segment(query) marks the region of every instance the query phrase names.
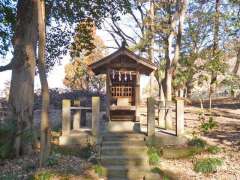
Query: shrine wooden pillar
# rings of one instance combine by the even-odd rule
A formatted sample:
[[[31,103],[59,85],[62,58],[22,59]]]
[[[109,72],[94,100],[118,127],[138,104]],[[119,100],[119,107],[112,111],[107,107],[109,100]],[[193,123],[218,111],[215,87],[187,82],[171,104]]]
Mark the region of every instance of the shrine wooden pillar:
[[[107,118],[110,122],[110,108],[111,102],[110,104],[111,98],[111,89],[112,85],[110,77],[110,69],[108,66],[106,76],[106,102],[107,100],[106,105],[107,105],[106,108],[106,112]]]
[[[140,114],[139,109],[140,111],[140,75],[139,71],[136,71],[136,77],[135,92],[135,105],[136,109],[135,114],[135,121],[140,121]]]

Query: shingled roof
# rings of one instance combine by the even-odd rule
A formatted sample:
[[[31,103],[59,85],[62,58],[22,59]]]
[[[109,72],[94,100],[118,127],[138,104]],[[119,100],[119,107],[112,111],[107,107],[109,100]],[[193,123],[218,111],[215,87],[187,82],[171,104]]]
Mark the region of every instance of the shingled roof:
[[[130,62],[135,63],[136,67],[138,67],[142,73],[146,74],[150,74],[153,71],[157,69],[155,65],[151,61],[137,55],[125,47],[124,46],[122,47],[113,53],[89,65],[89,66],[95,74],[102,74],[106,73],[106,70],[109,64],[113,64],[122,59],[121,57],[125,57],[123,58],[126,59]]]

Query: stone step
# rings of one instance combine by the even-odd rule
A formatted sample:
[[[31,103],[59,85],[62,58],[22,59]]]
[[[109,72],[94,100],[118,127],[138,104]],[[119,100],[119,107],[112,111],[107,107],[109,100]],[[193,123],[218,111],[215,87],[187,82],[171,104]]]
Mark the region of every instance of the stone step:
[[[72,134],[68,135],[60,136],[59,140],[59,144],[62,145],[80,145],[89,143],[89,139],[91,143],[93,140],[94,142],[94,138],[88,134],[86,133],[80,133],[82,134],[78,133],[80,134]]]
[[[130,167],[132,168],[125,166],[106,166],[107,171],[108,173],[108,177],[109,179],[114,178],[124,178],[134,180],[143,180],[145,175],[147,174],[147,170],[143,168],[136,168]]]
[[[150,173],[148,173],[145,175],[145,179],[143,180],[161,180],[164,178],[160,175],[155,173],[148,172]],[[165,179],[166,179],[166,178],[165,177]]]
[[[146,157],[142,156],[134,156],[116,155],[115,156],[109,155],[105,155],[101,156],[101,161],[104,166],[111,166],[118,165],[130,167],[144,167],[148,165],[148,159]]]
[[[134,118],[134,116],[128,115],[112,115],[111,118],[111,120],[118,119],[120,120],[118,121],[124,121],[128,120],[132,121]]]
[[[127,178],[121,178],[115,177],[117,178],[111,177],[109,177],[108,180],[130,180],[126,177]]]
[[[144,140],[146,136],[144,134],[128,133],[107,133],[103,135],[103,141],[119,141],[128,140],[126,141],[135,140]]]
[[[113,117],[115,118],[111,118],[111,121],[127,121],[125,122],[130,121],[134,120],[132,119],[126,119],[128,118],[123,119],[121,118],[122,119],[118,118]]]
[[[117,147],[126,146],[134,146],[132,145],[137,146],[145,146],[146,144],[146,142],[142,140],[130,140],[118,141],[114,140],[116,141],[112,141],[108,140],[110,141],[103,141],[102,146],[119,146]]]
[[[108,127],[107,128],[109,132],[127,132],[125,131],[130,132],[140,132],[140,124],[132,121],[124,121],[120,119],[119,120],[121,121],[112,121],[108,123]]]
[[[119,147],[115,146],[103,146],[101,149],[101,155],[126,155],[137,156],[141,156],[145,155],[142,153],[147,153],[147,149],[146,147],[136,146],[123,146]]]

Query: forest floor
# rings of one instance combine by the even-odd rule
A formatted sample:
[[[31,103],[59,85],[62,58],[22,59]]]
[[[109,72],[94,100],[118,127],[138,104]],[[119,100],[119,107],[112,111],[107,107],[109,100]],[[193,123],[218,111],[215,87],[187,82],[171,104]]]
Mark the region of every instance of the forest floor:
[[[191,180],[195,179],[200,180],[239,180],[240,178],[240,118],[240,109],[235,108],[226,106],[225,107],[213,108],[213,119],[217,122],[217,126],[210,132],[206,133],[202,133],[199,137],[207,142],[207,144],[219,147],[223,150],[216,154],[212,154],[206,151],[204,151],[196,155],[185,158],[170,159],[166,158],[161,158],[160,166],[168,175],[174,179],[185,180]],[[200,108],[189,106],[185,107],[185,131],[187,136],[191,137],[194,131],[198,131],[200,126],[201,122],[198,117],[199,117]],[[198,159],[209,158],[219,158],[223,160],[223,164],[216,172],[207,174],[197,173],[194,170],[194,164]],[[208,114],[207,112],[205,117],[208,118]]]
[[[222,148],[219,153],[214,154],[204,151],[195,155],[183,158],[166,158],[162,157],[159,166],[166,173],[170,179],[189,180],[239,180],[240,178],[240,110],[238,105],[231,104],[233,105],[218,106],[213,109],[213,119],[217,122],[217,126],[211,132],[199,135],[199,137],[204,140],[210,145],[215,145]],[[38,152],[36,152],[31,155],[9,160],[0,160],[0,180],[31,179],[54,179],[91,180],[95,180],[99,179],[93,167],[94,165],[87,160],[89,157],[90,147],[75,147],[71,148],[59,147],[55,141],[53,144],[53,153],[48,162],[48,167],[44,169],[40,169],[38,166]],[[199,116],[200,108],[193,106],[186,106],[185,111],[185,130],[186,136],[191,137],[194,131],[198,130],[201,123]],[[216,172],[207,174],[198,173],[194,171],[194,164],[197,160],[209,157],[215,157],[223,159],[223,164]],[[55,138],[57,139],[59,135],[58,133],[54,133]],[[210,117],[208,111],[206,114],[206,118]]]
[[[93,146],[91,145],[81,147],[77,145],[75,146],[58,146],[58,139],[61,133],[57,132],[52,132],[53,141],[51,147],[52,151],[51,155],[47,161],[46,167],[42,168],[39,167],[39,151],[34,152],[30,155],[26,155],[21,157],[12,159],[0,160],[0,180],[60,180],[95,180],[99,179],[98,175],[95,173],[94,164],[88,161],[91,155]]]

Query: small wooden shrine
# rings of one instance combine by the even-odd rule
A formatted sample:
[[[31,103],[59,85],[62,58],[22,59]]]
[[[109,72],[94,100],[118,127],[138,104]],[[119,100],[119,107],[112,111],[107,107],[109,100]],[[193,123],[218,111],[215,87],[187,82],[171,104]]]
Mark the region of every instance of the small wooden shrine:
[[[106,90],[107,102],[106,107],[109,120],[114,121],[120,121],[125,120],[138,121],[139,114],[140,96],[140,74],[148,75],[156,69],[155,65],[148,60],[137,55],[132,52],[123,46],[113,53],[106,57],[89,65],[90,67],[96,75],[102,74],[106,74]]]

